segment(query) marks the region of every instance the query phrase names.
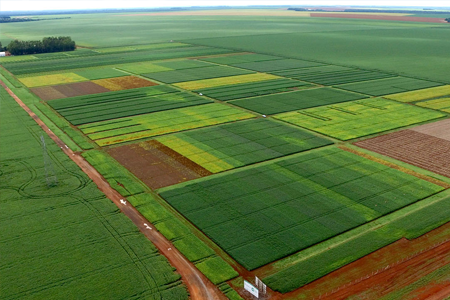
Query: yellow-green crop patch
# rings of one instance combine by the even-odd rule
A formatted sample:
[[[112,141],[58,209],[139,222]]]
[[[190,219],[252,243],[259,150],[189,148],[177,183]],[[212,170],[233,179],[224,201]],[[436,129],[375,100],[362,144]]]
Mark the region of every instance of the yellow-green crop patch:
[[[74,73],[57,73],[59,74],[44,75],[28,77],[19,79],[21,82],[28,87],[34,87],[52,85],[71,83],[77,82],[88,81],[89,79]]]
[[[286,113],[275,116],[275,118],[333,137],[343,140],[347,140],[381,132],[443,117],[445,114],[431,110],[421,108],[389,100],[379,99],[366,99],[361,100],[330,105]]]
[[[191,129],[241,120],[247,119],[255,117],[254,115],[233,107],[216,103],[170,110],[131,117],[121,118],[113,120],[92,123],[79,126],[79,129],[100,146],[110,145],[135,140]]]
[[[245,121],[221,125],[159,137],[157,140],[161,143],[193,161],[209,171],[215,173],[295,153],[331,144],[332,142],[328,140],[314,135],[306,131],[300,130],[292,126],[286,125],[281,122],[265,119],[254,119]]]
[[[450,95],[450,85],[445,85],[447,86],[442,86],[430,88],[414,91],[407,92],[384,96],[386,98],[398,101],[405,102],[411,102],[424,100],[436,98]]]
[[[279,79],[281,77],[274,75],[262,73],[257,73],[255,74],[251,74],[232,76],[218,78],[208,79],[178,83],[172,84],[178,87],[188,90],[196,90],[206,88],[216,87],[244,83],[256,82],[275,79]]]
[[[449,113],[450,113],[450,98],[440,98],[438,99],[423,101],[415,103],[417,106],[429,108],[442,111]]]

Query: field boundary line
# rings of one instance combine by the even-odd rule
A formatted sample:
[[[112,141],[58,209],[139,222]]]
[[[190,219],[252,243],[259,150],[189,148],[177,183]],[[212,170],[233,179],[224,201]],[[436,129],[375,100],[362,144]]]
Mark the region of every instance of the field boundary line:
[[[8,88],[4,82],[0,80],[0,84],[30,116],[48,135],[61,149],[65,154],[69,156],[80,168],[97,186],[121,211],[126,216],[136,225],[139,229],[158,249],[169,261],[171,265],[175,267],[181,276],[189,291],[191,299],[195,299],[202,300],[206,299],[215,300],[226,300],[225,295],[188,260],[148,221],[119,193],[113,189],[98,171],[93,167],[78,153],[76,153],[66,146],[64,142],[57,137],[37,115],[16,96],[12,90]]]
[[[442,181],[438,179],[425,175],[398,165],[376,157],[358,150],[350,148],[341,144],[338,148],[343,150],[365,158],[384,165],[410,175],[429,182],[440,186],[446,189],[450,188],[450,184]]]

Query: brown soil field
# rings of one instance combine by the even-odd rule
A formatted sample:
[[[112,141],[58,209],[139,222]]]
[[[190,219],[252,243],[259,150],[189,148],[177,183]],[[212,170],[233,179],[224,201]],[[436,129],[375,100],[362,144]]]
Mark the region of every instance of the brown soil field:
[[[31,88],[30,90],[41,99],[45,101],[63,98],[66,98],[66,96],[52,87],[53,86],[45,86],[47,87],[43,87]]]
[[[446,23],[445,18],[439,18],[417,17],[413,17],[393,15],[371,14],[360,14],[338,13],[335,14],[331,13],[311,13],[310,16],[313,17],[343,18],[361,19],[384,20],[398,21],[417,22],[440,23]]]
[[[183,156],[155,140],[151,140],[145,142],[127,145],[109,149],[108,153],[148,186],[152,189],[156,189],[198,178],[212,174],[212,173]]]
[[[427,124],[411,128],[411,130],[421,133],[429,135],[442,139],[450,141],[450,119],[446,119],[444,120]]]
[[[100,93],[112,91],[92,82],[77,82],[79,83],[74,83],[43,87],[31,88],[30,90],[40,98],[45,101],[70,97]]]
[[[370,150],[416,166],[445,176],[450,177],[450,141],[412,130],[401,131],[354,143],[359,147]]]
[[[103,87],[108,89],[112,91],[117,91],[136,88],[152,86],[158,85],[157,83],[141,78],[134,76],[125,76],[123,77],[109,78],[105,79],[93,80],[92,82]]]
[[[421,281],[424,276],[444,270],[450,266],[450,222],[414,240],[402,239],[370,254],[331,273],[297,290],[283,295],[286,300],[303,299],[363,299],[367,300],[380,299],[385,296],[393,296],[388,299],[446,299],[450,294],[448,278],[450,278],[450,274],[443,272],[445,276],[436,276],[435,282]],[[403,291],[400,296],[394,296],[394,292]],[[434,298],[430,295],[437,296],[441,293],[446,296]],[[444,294],[443,284],[447,289]]]

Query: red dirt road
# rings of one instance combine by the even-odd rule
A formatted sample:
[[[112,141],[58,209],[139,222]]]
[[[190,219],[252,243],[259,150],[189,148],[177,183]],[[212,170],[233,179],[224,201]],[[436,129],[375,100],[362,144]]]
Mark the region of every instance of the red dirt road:
[[[445,19],[443,18],[416,17],[400,16],[379,15],[361,14],[337,13],[338,14],[326,13],[311,13],[309,17],[315,17],[338,18],[342,18],[361,19],[384,20],[398,21],[413,22],[418,22],[439,23],[446,23]]]
[[[58,146],[87,174],[104,194],[115,203],[124,214],[129,217],[145,236],[150,240],[178,271],[187,287],[189,291],[191,299],[206,300],[206,299],[215,300],[225,300],[226,298],[214,284],[213,284],[189,261],[160,233],[130,204],[118,192],[111,188],[107,182],[84,158],[67,147],[38,117],[0,80],[0,83],[5,89],[15,100],[41,127]]]

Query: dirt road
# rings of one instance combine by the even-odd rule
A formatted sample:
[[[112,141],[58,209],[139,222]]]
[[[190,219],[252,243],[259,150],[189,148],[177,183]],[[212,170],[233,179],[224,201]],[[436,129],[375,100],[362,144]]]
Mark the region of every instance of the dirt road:
[[[211,281],[210,281],[189,261],[160,233],[156,230],[154,226],[150,223],[130,204],[118,192],[111,188],[105,179],[80,155],[74,152],[63,143],[43,122],[37,115],[32,112],[1,80],[0,83],[5,89],[15,100],[38,124],[61,149],[65,153],[87,174],[104,194],[116,204],[119,208],[161,252],[177,270],[181,276],[189,291],[191,299],[206,300],[227,299]]]

